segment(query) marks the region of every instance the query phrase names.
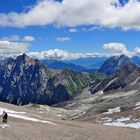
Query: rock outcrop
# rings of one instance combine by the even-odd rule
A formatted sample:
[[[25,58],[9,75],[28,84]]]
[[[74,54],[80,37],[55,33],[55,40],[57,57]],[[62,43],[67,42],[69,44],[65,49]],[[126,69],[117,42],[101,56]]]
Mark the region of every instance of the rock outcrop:
[[[83,88],[89,83],[90,79],[89,75],[83,73],[77,72],[70,70],[67,69],[60,71],[53,70],[48,68],[47,65],[42,64],[39,60],[30,58],[25,54],[23,54],[15,59],[9,58],[4,61],[0,64],[0,101],[3,101],[15,104],[19,104],[22,105],[30,103],[48,104],[49,105],[64,101],[69,99],[76,95]]]
[[[105,76],[105,75],[97,79],[91,83],[90,87],[90,91],[94,94],[99,91],[106,92],[114,92],[116,90],[121,90],[125,88],[134,88],[135,90],[134,86],[138,86],[139,83],[140,85],[140,68],[136,65],[132,63],[128,63],[130,64],[125,65],[120,68],[116,70],[115,74],[112,76]]]

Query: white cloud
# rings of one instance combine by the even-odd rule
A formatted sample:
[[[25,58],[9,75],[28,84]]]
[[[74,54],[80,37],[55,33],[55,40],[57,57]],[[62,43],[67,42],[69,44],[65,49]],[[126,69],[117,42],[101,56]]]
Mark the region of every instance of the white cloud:
[[[121,55],[123,54],[129,57],[136,56],[136,55],[140,56],[140,48],[135,48],[134,50],[130,51],[128,51],[124,44],[118,43],[108,43],[110,44],[105,44],[103,47],[109,51],[109,53],[73,53],[66,51],[57,49],[45,51],[39,52],[29,52],[28,55],[34,58],[41,59],[48,59],[65,60],[70,60],[82,58],[86,58],[99,57],[108,57]]]
[[[15,42],[6,41],[0,40],[0,56],[1,58],[16,56],[20,54],[24,53],[28,50],[29,44],[25,43]]]
[[[57,1],[51,0],[40,0],[40,1],[26,12],[18,13],[14,12],[8,13],[10,14],[0,13],[0,26],[7,26],[22,27],[34,25],[47,25],[54,24],[58,26],[70,26],[72,27],[80,25],[94,25],[107,27],[111,28],[120,27],[126,30],[131,28],[140,29],[140,2],[137,0],[129,0],[123,7],[119,4],[118,0],[77,0],[79,1],[73,0],[63,0],[61,3]],[[117,6],[114,6],[115,3],[117,3]]]
[[[125,45],[121,43],[107,43],[109,44],[105,44],[104,43],[103,48],[111,52],[112,53],[120,53],[127,54],[128,52],[128,51]]]
[[[12,36],[7,36],[0,38],[0,58],[13,57],[14,57],[27,52],[28,50],[28,48],[31,44],[28,43],[32,41],[35,39],[31,36],[27,36],[21,37],[17,35],[10,35]]]
[[[92,31],[102,29],[100,27],[94,26],[89,28],[84,27],[80,30],[86,32],[91,32]]]
[[[16,35],[10,35],[12,36],[7,36],[0,38],[0,40],[7,41],[19,41],[20,40],[20,36]]]
[[[72,28],[68,30],[70,31],[68,32],[75,33],[80,31],[76,28]]]
[[[130,57],[139,55],[140,57],[140,48],[138,47],[134,48],[133,50],[129,51],[125,45],[126,44],[118,43],[107,43],[109,44],[105,44],[104,43],[103,48],[112,53],[112,55],[119,55],[123,54],[129,56]]]
[[[9,57],[18,56],[18,55],[23,53],[27,53],[30,57],[40,59],[48,59],[65,60],[70,60],[82,58],[100,57],[106,57],[117,56],[123,54],[124,54],[130,57],[135,56],[140,56],[140,48],[136,48],[130,52],[130,51],[127,50],[127,54],[125,53],[124,53],[123,49],[125,50],[122,46],[122,52],[120,48],[117,51],[115,44],[114,47],[115,49],[108,47],[109,53],[73,53],[63,50],[56,49],[52,50],[45,51],[39,52],[27,52],[29,44],[18,43],[5,41],[0,41],[0,57],[4,58]]]
[[[22,40],[24,41],[31,42],[35,40],[36,39],[32,36],[24,36]]]
[[[71,38],[67,37],[57,37],[56,40],[60,42],[67,42],[71,40]]]
[[[62,50],[56,49],[52,50],[51,50],[40,52],[29,52],[28,55],[34,58],[43,59],[51,59],[64,60],[68,60],[81,58],[92,57],[108,57],[111,55],[96,53],[73,53]]]
[[[91,32],[92,31],[102,29],[100,27],[94,26],[92,27],[87,27],[77,28],[73,28],[69,29],[69,32],[73,33],[80,32]]]
[[[136,47],[134,50],[134,55],[139,55],[140,57],[140,48]]]
[[[0,40],[4,41],[8,41],[13,42],[22,41],[31,42],[35,40],[36,39],[32,36],[29,36],[27,35],[23,37],[22,37],[18,35],[12,35],[8,36],[5,36],[1,38],[0,39]]]

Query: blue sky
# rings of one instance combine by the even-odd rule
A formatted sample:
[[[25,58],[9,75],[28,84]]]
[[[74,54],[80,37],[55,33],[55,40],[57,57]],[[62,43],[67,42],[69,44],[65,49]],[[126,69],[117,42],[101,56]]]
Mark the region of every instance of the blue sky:
[[[13,43],[13,48],[18,46],[19,42],[19,48],[13,51],[16,53],[22,53],[22,51],[17,52],[20,48],[21,43],[22,45],[22,50],[28,53],[31,52],[39,52],[57,49],[62,50],[73,53],[80,53],[84,54],[89,53],[97,53],[102,54],[109,53],[109,54],[113,53],[115,54],[126,53],[126,55],[134,55],[134,53],[130,54],[132,50],[137,55],[139,55],[140,49],[140,32],[139,30],[140,26],[139,16],[135,15],[136,20],[132,22],[133,14],[135,11],[135,6],[140,6],[139,1],[132,2],[132,0],[121,0],[118,2],[116,0],[117,4],[122,10],[118,9],[114,9],[114,15],[110,15],[112,19],[112,22],[110,19],[106,18],[102,21],[98,16],[101,16],[101,12],[97,13],[94,11],[88,11],[88,6],[90,6],[89,8],[94,9],[90,5],[90,1],[93,6],[96,5],[92,0],[89,0],[89,3],[85,3],[80,0],[83,5],[80,8],[80,3],[72,0],[74,5],[73,8],[66,4],[71,0],[64,0],[65,1],[64,5],[62,2],[60,3],[53,0],[39,0],[41,1],[33,0],[0,0],[0,16],[2,20],[0,22],[0,51],[1,51],[0,55],[2,55],[7,51],[1,52],[4,50],[4,46],[7,49],[4,41],[8,41]],[[127,9],[131,7],[129,5],[133,8],[131,8],[132,14],[129,19],[126,15]],[[69,14],[66,15],[55,8],[63,7],[64,11]],[[104,0],[106,1],[105,6],[108,6],[110,8],[113,0],[110,0],[109,4],[108,0]],[[68,9],[75,11],[72,16],[64,7],[68,6],[67,10]],[[15,40],[11,40],[11,36],[16,36],[20,38]],[[28,36],[33,38],[31,40],[26,39],[22,39]],[[55,13],[50,9],[48,7],[49,3],[51,8],[54,8]],[[42,13],[40,9],[42,3],[44,10]],[[80,11],[85,17],[86,18],[80,17]],[[91,16],[96,16],[95,14],[97,14],[97,17],[95,19]],[[97,8],[98,10],[98,5],[101,3],[97,2]],[[60,18],[56,18],[56,14],[58,14],[57,16],[60,16]],[[22,14],[24,19],[22,25]],[[124,18],[120,16],[124,13]],[[9,51],[8,55],[13,53]],[[76,12],[76,18],[74,15]],[[90,19],[86,19],[87,16]],[[95,22],[99,20],[99,23]],[[126,23],[125,20],[129,20]],[[18,43],[15,46],[14,43]],[[114,19],[115,15],[117,17]],[[104,2],[103,0],[100,2]],[[45,16],[47,17],[45,20]],[[88,20],[93,19],[90,21]],[[124,19],[124,21],[121,20]]]

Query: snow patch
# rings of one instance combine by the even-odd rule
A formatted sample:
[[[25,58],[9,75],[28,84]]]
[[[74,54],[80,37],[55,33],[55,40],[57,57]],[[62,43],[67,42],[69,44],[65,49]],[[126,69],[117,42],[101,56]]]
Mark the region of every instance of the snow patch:
[[[72,119],[77,119],[81,116],[85,114],[87,112],[81,112],[81,113],[70,118],[70,119],[74,120]]]
[[[95,90],[101,83],[101,82],[97,84],[94,88]]]
[[[137,84],[140,79],[140,75],[138,78],[137,76],[137,79],[131,83],[129,84],[132,86],[136,84],[136,82]]]
[[[137,106],[132,110],[135,110],[140,109],[140,102],[137,102],[135,106]]]
[[[115,107],[117,108],[108,109],[108,112],[104,112],[103,114],[112,114],[117,112],[121,112],[121,111],[120,107]]]
[[[118,122],[123,122],[130,121],[130,117],[125,117],[127,118],[123,117],[116,120]]]
[[[62,115],[60,114],[57,115],[58,117],[62,117]]]
[[[0,114],[4,113],[2,112],[4,111],[11,114],[26,114],[26,112],[19,112],[7,109],[8,108],[0,108]]]
[[[132,110],[135,110],[140,109],[140,106],[137,107]]]
[[[8,124],[2,124],[4,125],[0,125],[0,129],[1,127],[2,129],[10,127],[10,125]]]
[[[8,116],[21,119],[31,121],[37,122],[46,123],[53,125],[58,125],[54,123],[53,122],[47,121],[42,120],[30,117],[26,115],[25,116],[26,112],[19,112],[7,109],[8,108],[0,108],[0,114],[4,113],[2,112],[4,111],[8,113]]]
[[[102,91],[99,92],[102,94],[104,94],[104,92]]]
[[[100,123],[104,125],[112,126],[123,127],[129,127],[139,129],[140,127],[140,120],[133,120],[132,121],[130,117],[124,117],[114,120],[111,118],[105,117],[107,118],[102,118],[102,120],[101,121],[97,121]],[[131,120],[131,122],[129,121]]]
[[[138,102],[137,101],[136,106],[140,106],[140,102]]]
[[[104,88],[106,88],[118,79],[118,77],[117,77],[113,79],[107,84],[108,85]]]
[[[101,121],[97,120],[96,122],[100,123],[111,122],[112,120],[112,118],[105,117],[104,119],[103,117]]]

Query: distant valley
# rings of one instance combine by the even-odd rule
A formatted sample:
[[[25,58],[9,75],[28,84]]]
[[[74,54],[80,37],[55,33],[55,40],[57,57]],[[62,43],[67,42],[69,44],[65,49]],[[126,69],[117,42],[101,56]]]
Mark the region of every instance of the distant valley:
[[[97,71],[97,68],[90,68],[75,64],[69,61],[65,61],[51,60],[48,59],[47,61],[47,59],[45,60],[40,61],[44,64],[48,65],[49,68],[58,70],[62,70],[68,68],[66,69],[71,69],[78,72],[86,72],[93,73]]]
[[[89,58],[91,57],[87,58],[89,57],[85,58],[81,58],[73,60],[65,60],[45,59],[41,60],[41,62],[48,65],[48,67],[53,69],[57,69],[61,70],[62,69],[67,68],[77,71],[82,72],[86,72],[93,73],[97,71],[98,71],[99,68],[102,72],[101,68],[103,67],[104,62],[112,63],[113,65],[113,62],[110,62],[115,58],[120,58],[118,57],[95,57]],[[134,56],[131,58],[129,58],[129,60],[139,66],[140,66],[140,57],[138,56]],[[125,56],[124,59],[123,61],[126,61],[125,60]],[[114,68],[109,68],[109,69],[113,69]],[[106,70],[108,70],[108,69],[107,67]],[[123,54],[122,56],[124,56]],[[123,62],[121,62],[123,63],[125,62]],[[114,64],[115,66],[115,63]]]

